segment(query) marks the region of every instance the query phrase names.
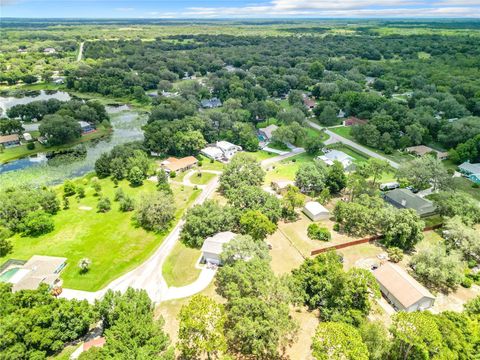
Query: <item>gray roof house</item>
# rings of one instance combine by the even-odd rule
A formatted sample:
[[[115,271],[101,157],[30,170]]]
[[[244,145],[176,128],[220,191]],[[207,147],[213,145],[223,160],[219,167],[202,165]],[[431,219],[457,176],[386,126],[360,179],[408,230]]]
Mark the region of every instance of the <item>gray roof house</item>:
[[[201,107],[204,108],[217,108],[222,106],[222,104],[221,100],[215,97],[214,98],[201,100]]]
[[[202,253],[201,261],[217,265],[221,265],[221,261],[220,256],[223,250],[223,245],[231,241],[237,234],[229,231],[224,232],[220,232],[213,236],[206,239],[203,244],[201,249]]]
[[[461,172],[467,175],[476,174],[480,174],[480,163],[476,163],[464,162],[458,166],[460,172]]]
[[[413,193],[407,189],[395,189],[388,192],[384,195],[385,202],[386,201],[397,208],[412,209],[416,211],[419,215],[423,217],[432,215],[436,213],[436,206],[431,202]]]
[[[274,131],[278,129],[278,126],[274,124],[271,124],[264,128],[260,128],[258,131],[261,136],[262,136],[264,141],[270,140],[272,137]]]

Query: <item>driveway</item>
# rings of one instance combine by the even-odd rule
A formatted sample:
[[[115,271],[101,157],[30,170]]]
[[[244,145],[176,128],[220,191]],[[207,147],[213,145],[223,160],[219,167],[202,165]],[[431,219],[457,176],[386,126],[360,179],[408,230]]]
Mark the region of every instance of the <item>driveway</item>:
[[[319,130],[325,129],[325,134],[329,135],[329,139],[324,143],[327,145],[340,142],[349,146],[371,157],[387,161],[393,168],[397,169],[401,166],[396,162],[391,160],[383,156],[360,145],[359,144],[341,136],[307,119],[307,124],[313,128]]]
[[[202,291],[209,286],[214,277],[216,273],[216,269],[203,268],[198,278],[192,283],[188,285],[181,287],[169,287],[162,297],[162,301],[177,299],[189,297],[198,293]]]

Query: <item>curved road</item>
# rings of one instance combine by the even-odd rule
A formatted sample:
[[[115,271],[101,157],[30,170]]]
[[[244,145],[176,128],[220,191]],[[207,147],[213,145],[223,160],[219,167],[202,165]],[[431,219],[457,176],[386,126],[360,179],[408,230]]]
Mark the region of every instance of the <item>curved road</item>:
[[[396,162],[391,160],[354,142],[335,133],[307,119],[307,124],[311,127],[318,130],[325,130],[325,133],[331,137],[324,143],[331,144],[335,143],[340,142],[368,155],[368,156],[387,161],[393,168],[397,169],[401,166]]]
[[[83,54],[84,41],[80,43],[79,51],[77,57],[77,62],[80,62],[82,58]]]

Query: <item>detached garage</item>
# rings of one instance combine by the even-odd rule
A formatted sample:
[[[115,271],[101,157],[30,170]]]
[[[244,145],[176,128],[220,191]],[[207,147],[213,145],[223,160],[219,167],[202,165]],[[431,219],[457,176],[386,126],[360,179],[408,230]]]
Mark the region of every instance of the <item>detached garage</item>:
[[[314,201],[310,201],[305,204],[305,205],[303,209],[304,214],[308,217],[313,221],[324,220],[322,219],[327,219],[331,216],[330,215],[329,211],[323,206],[319,203]]]
[[[201,249],[202,253],[202,257],[201,261],[203,262],[217,265],[221,265],[220,256],[222,252],[224,244],[232,240],[237,234],[229,231],[225,232],[222,232],[210,237],[205,240]]]
[[[411,312],[419,310],[425,310],[433,306],[435,298],[428,290],[419,283],[404,270],[400,267],[392,263],[385,263],[373,272],[376,279],[379,284],[382,294],[393,304],[397,311],[402,311]]]

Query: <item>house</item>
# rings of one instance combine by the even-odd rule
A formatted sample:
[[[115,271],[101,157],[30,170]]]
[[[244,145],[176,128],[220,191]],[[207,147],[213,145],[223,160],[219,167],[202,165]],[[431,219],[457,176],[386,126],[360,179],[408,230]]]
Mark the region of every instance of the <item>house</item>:
[[[263,142],[268,141],[270,141],[273,135],[273,132],[278,129],[278,126],[274,124],[271,124],[264,128],[260,128],[258,131],[259,136],[259,140]]]
[[[337,150],[334,149],[327,152],[323,155],[318,157],[320,160],[324,161],[327,166],[329,166],[333,165],[334,161],[336,161],[340,162],[343,166],[344,170],[351,171],[355,169],[355,165],[353,162],[355,159],[352,157],[341,151]]]
[[[393,190],[399,188],[400,186],[401,185],[397,182],[387,182],[389,183],[384,183],[379,185],[380,190],[385,191]]]
[[[184,157],[179,159],[174,157],[170,157],[163,161],[162,160],[161,166],[167,173],[174,172],[182,172],[190,169],[199,163],[198,162],[198,161],[195,157],[191,156],[187,156],[189,157]]]
[[[27,53],[27,49],[25,48],[20,48],[16,51],[19,53]]]
[[[395,189],[388,192],[384,195],[384,200],[397,208],[410,209],[414,210],[422,217],[428,216],[432,215],[436,213],[436,206],[431,202],[413,193],[407,189]]]
[[[303,100],[304,105],[309,109],[313,109],[315,107],[316,103],[314,99],[307,97],[306,96]]]
[[[82,134],[86,134],[92,132],[96,130],[94,125],[93,125],[89,123],[84,121],[78,121],[79,124],[81,128],[82,132]]]
[[[360,119],[355,117],[350,117],[343,121],[343,125],[346,126],[364,125],[367,124],[367,120]]]
[[[91,348],[93,347],[97,347],[101,348],[105,345],[106,341],[105,337],[100,336],[85,342],[82,344],[70,355],[70,359],[73,360],[78,359],[78,358],[83,352],[87,351]]]
[[[214,98],[201,100],[201,107],[207,109],[217,108],[222,106],[222,104],[221,100],[215,97]]]
[[[329,211],[323,206],[319,203],[315,201],[310,201],[305,204],[305,205],[302,211],[308,217],[313,221],[324,220],[322,219],[327,219],[331,216],[330,215]]]
[[[67,258],[46,256],[34,255],[22,266],[12,267],[2,274],[2,278],[9,271],[12,275],[5,281],[12,284],[12,291],[27,290],[36,290],[40,284],[44,283],[52,287],[60,283],[59,274],[66,264]]]
[[[465,162],[458,166],[459,171],[468,178],[468,179],[477,184],[480,184],[480,163],[475,163]]]
[[[223,157],[223,151],[215,146],[208,146],[200,151],[200,153],[208,158],[220,161]]]
[[[6,148],[13,147],[20,145],[20,143],[19,136],[16,134],[10,134],[12,135],[8,135],[0,136],[0,145],[2,145]]]
[[[53,80],[54,83],[58,85],[64,84],[65,82],[64,78],[57,78]]]
[[[284,192],[288,189],[289,186],[295,186],[295,182],[290,180],[275,180],[271,182],[271,188],[278,194],[280,194]]]
[[[375,270],[373,272],[382,293],[395,308],[400,311],[412,312],[419,310],[425,310],[433,306],[436,298],[424,287],[399,266],[389,262],[387,262]]]
[[[56,52],[56,49],[54,48],[49,47],[47,48],[46,48],[42,51],[46,54],[52,54]]]
[[[337,115],[337,118],[344,118],[346,114],[345,113],[342,109],[340,109]]]
[[[220,141],[216,142],[215,147],[219,149],[222,153],[222,158],[227,161],[231,159],[237,152],[242,150],[242,148],[241,147],[226,141]]]
[[[448,158],[448,153],[446,152],[441,152],[434,149],[430,147],[423,145],[420,145],[416,146],[408,147],[404,150],[407,152],[419,156],[423,156],[430,153],[435,153],[438,159],[440,160],[444,160]]]
[[[202,255],[201,262],[213,264],[217,265],[221,265],[221,261],[220,256],[223,250],[223,245],[231,241],[237,234],[229,231],[224,232],[220,232],[213,236],[206,239],[203,244],[201,249]]]
[[[24,133],[22,134],[24,135],[22,135],[25,141],[32,141],[33,139],[32,135],[30,133],[26,132]]]

